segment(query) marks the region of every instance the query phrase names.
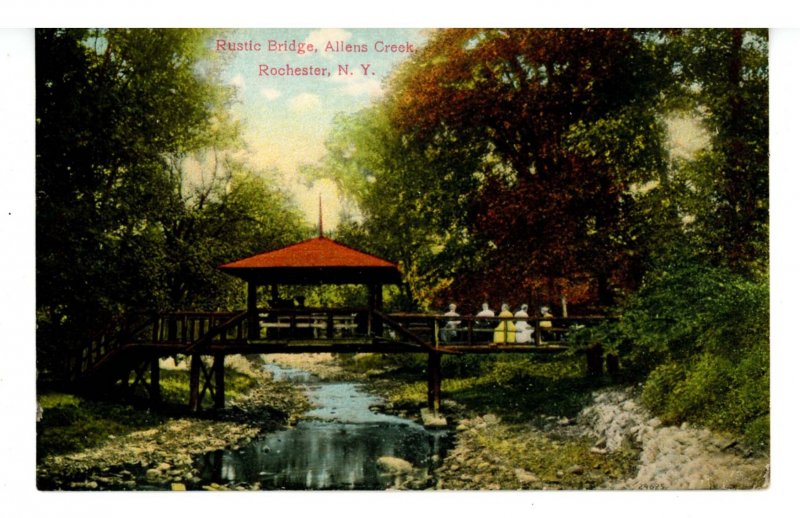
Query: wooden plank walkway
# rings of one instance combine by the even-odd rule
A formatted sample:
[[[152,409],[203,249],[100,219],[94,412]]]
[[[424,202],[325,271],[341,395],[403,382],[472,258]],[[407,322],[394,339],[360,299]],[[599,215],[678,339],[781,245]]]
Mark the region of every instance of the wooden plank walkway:
[[[492,343],[495,328],[518,318],[486,318],[467,316],[459,317],[459,327],[446,327],[449,320],[440,315],[409,313],[386,314],[376,310],[303,308],[279,310],[259,309],[257,322],[250,321],[249,312],[185,312],[131,315],[119,321],[89,344],[73,362],[73,379],[94,390],[105,384],[122,381],[125,385],[133,378],[132,389],[143,386],[155,405],[160,402],[159,359],[179,355],[191,356],[190,383],[190,406],[194,411],[200,408],[205,394],[210,394],[216,407],[224,407],[224,357],[233,354],[339,353],[428,354],[429,408],[436,410],[440,398],[441,356],[445,354],[493,354],[502,353],[555,354],[569,349],[563,341],[570,328],[566,324],[594,325],[603,320],[597,317],[581,317],[557,321],[559,327],[545,327],[540,324],[544,319],[529,318],[532,330],[530,343],[515,343],[512,332],[501,336],[511,339],[504,343]],[[202,357],[213,358],[209,368]],[[551,341],[544,340],[548,333]]]

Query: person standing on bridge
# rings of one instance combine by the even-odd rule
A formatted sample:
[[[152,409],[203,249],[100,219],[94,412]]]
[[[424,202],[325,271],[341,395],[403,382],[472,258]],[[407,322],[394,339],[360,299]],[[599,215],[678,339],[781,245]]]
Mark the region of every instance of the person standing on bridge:
[[[495,317],[495,312],[489,308],[489,304],[485,301],[482,305],[482,310],[475,315],[476,317],[480,317],[476,322],[476,327],[481,328],[490,328],[495,324],[490,320],[486,317]]]
[[[513,316],[518,319],[515,323],[516,335],[516,343],[530,343],[532,339],[533,328],[527,321],[529,317],[527,310],[528,310],[528,304],[523,304],[520,309]]]
[[[513,343],[515,342],[515,328],[514,323],[510,320],[501,320],[494,331],[494,338],[493,342],[498,344]],[[514,315],[510,312],[508,304],[502,304],[501,311],[498,316],[502,318],[513,318]]]
[[[458,331],[457,330],[461,323],[461,321],[453,318],[449,318],[446,322],[444,328],[440,331],[441,340],[446,343],[454,340],[457,336]],[[459,317],[460,315],[456,312],[457,306],[453,303],[449,304],[449,310],[444,315],[445,317]]]

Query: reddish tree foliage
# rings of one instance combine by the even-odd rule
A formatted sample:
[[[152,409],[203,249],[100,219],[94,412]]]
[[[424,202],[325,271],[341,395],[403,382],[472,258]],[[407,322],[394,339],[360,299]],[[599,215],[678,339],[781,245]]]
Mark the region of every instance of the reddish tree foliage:
[[[652,101],[667,74],[647,48],[640,34],[618,30],[453,30],[442,31],[395,76],[390,100],[394,122],[411,137],[432,143],[456,140],[485,154],[484,187],[474,194],[468,224],[475,239],[485,242],[484,253],[468,271],[459,271],[455,278],[470,279],[469,285],[451,286],[442,297],[474,298],[480,293],[498,292],[522,301],[531,298],[531,293],[550,285],[550,291],[560,291],[556,282],[577,287],[587,298],[591,290],[602,305],[612,303],[612,286],[625,278],[632,255],[626,237],[630,184],[656,172],[661,160],[661,134],[655,128]]]

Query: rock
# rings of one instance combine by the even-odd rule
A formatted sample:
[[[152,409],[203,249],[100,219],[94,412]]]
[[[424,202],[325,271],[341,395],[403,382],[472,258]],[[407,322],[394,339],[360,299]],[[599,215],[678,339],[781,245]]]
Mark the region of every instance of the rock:
[[[483,421],[488,425],[495,425],[499,424],[500,420],[495,414],[487,414],[483,416]]]
[[[520,483],[527,484],[539,482],[540,480],[536,475],[522,468],[518,468],[514,470],[515,476]]]
[[[484,461],[480,462],[476,465],[477,469],[483,472],[487,472],[491,470],[491,464],[487,462]]]
[[[576,475],[582,475],[584,472],[584,468],[578,465],[574,465],[567,469],[568,473]]]
[[[384,456],[377,459],[378,468],[386,472],[394,474],[402,474],[411,473],[413,470],[413,465],[409,462],[400,458],[388,456]]]
[[[445,417],[440,413],[435,413],[426,408],[422,408],[420,413],[423,424],[426,428],[447,428],[447,421]]]

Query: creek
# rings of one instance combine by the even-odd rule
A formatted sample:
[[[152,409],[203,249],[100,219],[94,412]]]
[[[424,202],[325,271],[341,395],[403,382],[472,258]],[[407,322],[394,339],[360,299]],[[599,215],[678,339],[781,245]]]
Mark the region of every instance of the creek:
[[[383,400],[364,391],[360,384],[348,382],[325,382],[304,371],[270,363],[266,365],[276,380],[291,381],[302,385],[314,407],[292,428],[264,434],[241,448],[215,451],[196,457],[195,462],[202,485],[212,483],[230,486],[257,484],[261,489],[316,490],[342,490],[346,489],[375,490],[396,486],[404,481],[405,487],[422,488],[435,485],[434,471],[454,442],[452,433],[442,430],[429,430],[412,420],[373,411]],[[408,471],[408,464],[395,459],[402,459],[414,467]]]

